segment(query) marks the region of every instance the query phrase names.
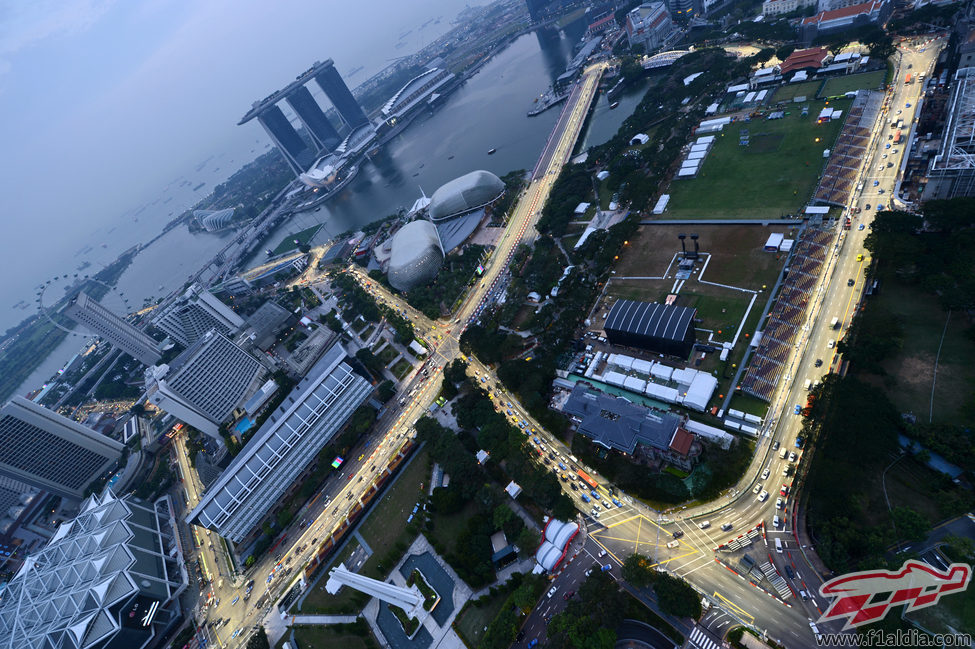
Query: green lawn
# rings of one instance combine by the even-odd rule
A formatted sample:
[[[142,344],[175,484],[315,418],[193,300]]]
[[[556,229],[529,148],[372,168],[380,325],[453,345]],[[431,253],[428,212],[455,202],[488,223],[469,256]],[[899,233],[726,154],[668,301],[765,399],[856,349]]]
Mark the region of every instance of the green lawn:
[[[295,635],[296,649],[378,649],[379,645],[366,626],[365,632],[357,630],[355,625],[344,625],[328,625],[298,626],[294,627]]]
[[[877,89],[883,86],[886,74],[885,70],[877,70],[871,72],[835,77],[827,80],[822,89],[820,96],[825,97],[841,95],[855,90],[864,89]]]
[[[810,99],[816,97],[822,82],[820,81],[810,81],[799,83],[782,85],[775,92],[772,99],[772,104],[783,101],[792,101],[795,97],[804,96]]]
[[[398,356],[398,351],[391,345],[387,345],[378,356],[379,360],[385,365],[388,365],[392,360]]]
[[[317,224],[296,233],[287,235],[272,252],[272,256],[283,254],[297,249],[299,245],[306,244],[315,236],[323,224]],[[294,240],[298,240],[298,245],[294,244]]]
[[[762,400],[747,394],[739,393],[734,395],[729,405],[729,409],[734,409],[763,417],[767,414],[769,404]]]
[[[402,379],[413,367],[411,363],[404,358],[403,358],[390,370],[398,379]]]
[[[668,218],[709,218],[713,219],[774,218],[799,210],[811,196],[825,163],[822,151],[831,147],[842,125],[842,119],[817,125],[816,116],[824,105],[822,101],[812,101],[808,117],[801,117],[797,106],[784,119],[776,120],[759,119],[733,122],[717,135],[715,145],[705,160],[697,177],[690,179],[674,179],[668,188],[671,198],[667,212]],[[744,147],[739,145],[739,135],[742,129],[748,129],[751,145]],[[833,101],[832,106],[845,110],[850,106],[850,100]]]
[[[975,342],[966,336],[967,322],[963,314],[954,313],[949,320],[935,298],[909,287],[888,281],[875,299],[896,316],[904,330],[904,344],[899,354],[884,364],[888,372],[888,379],[884,384],[890,398],[901,411],[914,413],[922,421],[927,422],[932,403],[932,383],[934,379],[934,366],[943,331],[945,335],[938,364],[933,403],[933,422],[957,423],[961,415],[961,410],[975,390],[975,363],[970,362],[975,356]]]
[[[465,607],[455,620],[454,626],[460,636],[468,647],[477,647],[484,635],[485,629],[498,614],[511,593],[504,592],[489,599],[485,605],[479,607],[472,604]]]
[[[381,580],[389,573],[389,567],[380,568],[380,564],[394,548],[398,542],[411,542],[413,537],[408,533],[406,520],[415,505],[422,495],[421,485],[428,484],[430,472],[428,456],[424,450],[415,455],[393,486],[388,489],[358,529],[360,534],[372,552],[358,573]],[[301,610],[303,613],[316,612],[330,613],[347,611],[354,600],[352,590],[344,587],[335,595],[330,595],[321,589],[325,581],[320,581],[307,597]],[[354,542],[332,562],[336,565],[349,556],[359,542]]]

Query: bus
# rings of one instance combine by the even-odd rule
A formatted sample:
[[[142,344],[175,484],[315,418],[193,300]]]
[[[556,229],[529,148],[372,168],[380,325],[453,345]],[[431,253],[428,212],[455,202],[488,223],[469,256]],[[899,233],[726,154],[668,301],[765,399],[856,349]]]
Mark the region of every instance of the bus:
[[[581,480],[595,490],[598,486],[598,483],[591,477],[582,470],[577,470],[577,474]]]

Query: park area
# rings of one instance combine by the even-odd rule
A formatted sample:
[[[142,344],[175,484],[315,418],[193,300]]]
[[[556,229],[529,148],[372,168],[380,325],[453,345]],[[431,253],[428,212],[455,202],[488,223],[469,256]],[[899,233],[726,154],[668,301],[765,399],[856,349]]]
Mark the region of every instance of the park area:
[[[272,252],[272,256],[284,254],[298,249],[300,245],[304,245],[308,243],[321,228],[323,224],[317,224],[293,234],[287,235]],[[297,244],[294,243],[297,239]]]
[[[821,91],[820,97],[827,97],[843,95],[847,92],[863,89],[878,89],[882,87],[884,83],[886,75],[886,70],[875,70],[875,71],[857,74],[834,77],[826,81]]]
[[[779,86],[774,93],[771,104],[785,101],[789,102],[793,101],[796,97],[804,97],[811,99],[817,97],[823,82],[818,80],[798,83],[790,83]]]
[[[775,120],[762,118],[732,122],[718,135],[696,178],[673,179],[668,189],[671,199],[663,218],[739,219],[773,219],[798,212],[810,198],[826,163],[823,152],[832,147],[846,117],[820,124],[815,117],[826,104],[821,101],[810,101],[808,115],[802,117],[799,105],[787,107],[784,118]],[[844,111],[851,105],[849,100],[832,101],[830,106]]]

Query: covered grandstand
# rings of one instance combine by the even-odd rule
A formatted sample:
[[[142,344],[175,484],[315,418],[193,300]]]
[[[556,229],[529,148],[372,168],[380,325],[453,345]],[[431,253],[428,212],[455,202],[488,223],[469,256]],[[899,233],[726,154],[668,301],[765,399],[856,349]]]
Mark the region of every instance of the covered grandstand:
[[[684,307],[620,299],[612,307],[604,325],[606,336],[611,344],[628,346],[685,358],[689,356],[695,340],[694,320],[696,316],[696,309]]]
[[[477,170],[469,173],[446,183],[436,190],[432,196],[429,208],[429,217],[435,222],[441,221],[468,213],[488,205],[502,196],[505,190],[505,184],[493,173],[483,170]]]
[[[546,525],[541,543],[535,554],[536,566],[536,572],[546,571],[551,572],[555,570],[565,557],[569,545],[580,529],[576,522],[564,522],[551,518]]]
[[[813,197],[813,202],[825,203],[842,207],[846,205],[854,188],[857,172],[866,155],[873,125],[882,106],[883,94],[875,91],[859,91],[847,114],[847,118],[831,152],[828,162]]]

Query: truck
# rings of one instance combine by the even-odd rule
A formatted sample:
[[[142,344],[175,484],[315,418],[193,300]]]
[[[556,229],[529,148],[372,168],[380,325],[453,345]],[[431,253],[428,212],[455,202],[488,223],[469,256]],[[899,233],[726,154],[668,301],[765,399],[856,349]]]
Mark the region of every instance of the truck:
[[[838,317],[834,316],[831,321],[831,329],[835,330],[840,328],[840,321]]]
[[[902,143],[903,139],[903,135],[902,130],[898,129],[895,133],[893,141],[893,144],[898,144]]]
[[[905,84],[906,85],[911,84],[913,79],[911,73],[907,73],[905,77],[904,85]]]

